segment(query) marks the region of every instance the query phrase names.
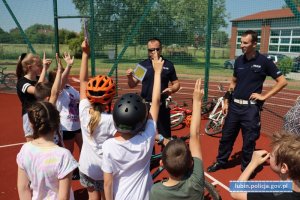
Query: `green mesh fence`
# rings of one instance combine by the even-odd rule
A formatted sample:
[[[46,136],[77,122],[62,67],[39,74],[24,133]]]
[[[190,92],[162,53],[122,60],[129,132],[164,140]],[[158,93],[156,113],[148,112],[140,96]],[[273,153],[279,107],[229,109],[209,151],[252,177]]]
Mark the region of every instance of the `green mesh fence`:
[[[268,122],[263,122],[263,132],[269,133],[282,127],[282,117],[291,106],[299,95],[300,64],[295,60],[300,54],[300,28],[299,1],[291,0],[254,0],[245,2],[234,0],[94,0],[71,0],[57,1],[58,39],[59,45],[55,43],[55,33],[53,7],[53,0],[45,0],[41,1],[25,0],[21,3],[16,0],[0,0],[0,65],[16,62],[16,59],[20,53],[33,51],[30,46],[40,55],[44,51],[53,58],[58,45],[60,52],[70,51],[80,59],[80,46],[83,36],[82,19],[88,19],[89,37],[92,48],[91,62],[93,74],[105,73],[114,76],[116,80],[124,78],[125,72],[129,67],[134,68],[136,64],[147,57],[146,41],[152,37],[159,37],[163,44],[163,56],[174,63],[179,79],[183,82],[201,77],[207,81],[208,99],[220,94],[216,86],[220,83],[227,86],[232,76],[232,60],[242,54],[239,46],[242,32],[249,29],[257,31],[259,35],[258,49],[261,53],[268,54],[278,65],[285,74],[289,81],[288,88],[266,102],[262,118]],[[266,79],[266,91],[274,84],[274,80]],[[73,73],[78,75],[79,63],[78,58]],[[6,4],[7,3],[15,17],[15,22],[9,11]],[[193,89],[182,92],[191,94]],[[208,4],[212,3],[211,9]],[[19,26],[15,25],[17,20]]]

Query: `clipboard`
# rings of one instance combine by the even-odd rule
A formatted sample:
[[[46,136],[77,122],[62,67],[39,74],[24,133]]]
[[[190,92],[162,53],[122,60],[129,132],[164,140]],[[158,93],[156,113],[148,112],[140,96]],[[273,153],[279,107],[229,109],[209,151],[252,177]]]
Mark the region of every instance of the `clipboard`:
[[[139,64],[137,64],[135,69],[133,71],[133,76],[140,81],[141,81],[143,80],[145,75],[147,71],[147,69],[141,65]]]

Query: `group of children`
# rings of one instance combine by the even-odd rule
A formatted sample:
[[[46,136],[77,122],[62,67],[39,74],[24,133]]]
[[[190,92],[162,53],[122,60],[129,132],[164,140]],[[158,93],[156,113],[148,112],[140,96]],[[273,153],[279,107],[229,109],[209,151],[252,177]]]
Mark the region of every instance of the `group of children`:
[[[68,76],[74,60],[68,53],[63,56],[68,66],[63,70],[61,61],[57,54],[56,58],[58,65],[57,69],[49,74],[49,84],[45,79],[51,61],[44,56],[42,61],[38,56],[30,54],[21,56],[17,68],[18,82],[17,87],[18,95],[22,103],[22,111],[24,131],[28,143],[24,144],[17,156],[18,172],[18,190],[20,199],[74,199],[71,187],[72,173],[79,166],[80,183],[88,190],[89,199],[128,199],[132,200],[153,199],[203,199],[204,181],[204,174],[201,149],[200,130],[201,112],[193,112],[190,130],[190,139],[189,146],[179,139],[171,140],[163,150],[161,163],[169,173],[169,180],[152,185],[150,170],[150,160],[155,142],[162,140],[161,135],[156,134],[156,125],[160,104],[161,72],[163,68],[164,60],[156,55],[152,61],[154,72],[154,78],[151,107],[149,108],[139,95],[131,93],[123,95],[115,102],[112,114],[106,112],[106,108],[110,105],[115,95],[116,86],[111,78],[103,75],[88,79],[88,68],[89,46],[85,39],[82,43],[82,56],[80,72],[80,89],[79,93],[67,83]],[[294,184],[294,194],[299,196],[300,174],[299,170],[300,160],[299,137],[281,133],[273,143],[273,150],[271,154],[271,166],[274,171],[283,175],[284,179],[292,179]],[[265,151],[253,153],[253,160],[242,174],[239,180],[247,180],[254,168],[269,158],[270,154]],[[203,93],[201,86],[201,79],[196,81],[193,96],[193,110],[200,110]],[[78,164],[72,155],[75,141],[81,150]],[[236,193],[231,196],[236,199],[247,199],[247,193]],[[61,145],[53,140],[56,135],[63,139]],[[257,199],[252,197],[248,193],[248,199]]]

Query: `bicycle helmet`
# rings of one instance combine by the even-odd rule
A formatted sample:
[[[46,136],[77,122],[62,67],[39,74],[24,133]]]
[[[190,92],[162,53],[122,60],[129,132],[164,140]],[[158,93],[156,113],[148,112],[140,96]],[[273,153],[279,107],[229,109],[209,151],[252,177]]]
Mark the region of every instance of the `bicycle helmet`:
[[[116,129],[121,133],[130,133],[135,135],[136,134],[144,129],[148,116],[148,111],[147,106],[143,99],[138,95],[133,93],[127,93],[129,94],[125,94],[115,103],[113,111],[113,117]]]
[[[112,79],[110,77],[103,75],[99,75],[95,77],[90,79],[87,85],[86,94],[87,97],[91,103],[96,103],[107,104],[111,102],[116,92],[115,89],[116,88],[114,83]]]

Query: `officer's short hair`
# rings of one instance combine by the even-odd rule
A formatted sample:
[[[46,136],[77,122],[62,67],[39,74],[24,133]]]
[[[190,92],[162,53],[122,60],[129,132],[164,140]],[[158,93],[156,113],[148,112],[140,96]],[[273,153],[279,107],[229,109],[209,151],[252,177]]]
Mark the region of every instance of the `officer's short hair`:
[[[148,39],[147,44],[150,42],[158,41],[161,48],[162,45],[161,40],[159,38],[155,37]]]
[[[249,30],[245,31],[242,35],[242,37],[244,37],[248,35],[251,35],[252,39],[252,42],[255,43],[258,41],[258,37],[257,32],[256,32],[252,30]]]

